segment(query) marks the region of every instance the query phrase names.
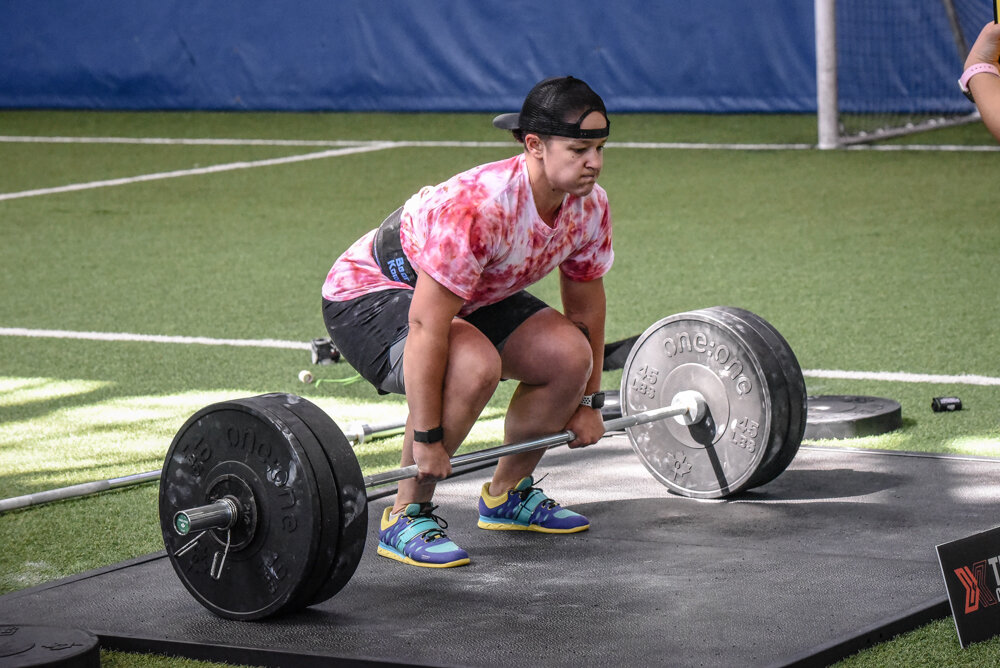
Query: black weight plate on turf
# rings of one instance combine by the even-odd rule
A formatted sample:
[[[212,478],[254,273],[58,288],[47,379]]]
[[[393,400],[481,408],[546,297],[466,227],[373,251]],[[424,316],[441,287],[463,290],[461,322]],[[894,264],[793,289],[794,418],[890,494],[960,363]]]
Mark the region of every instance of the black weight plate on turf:
[[[651,326],[639,337],[624,366],[621,389],[623,416],[669,405],[678,391],[697,390],[705,397],[708,411],[703,421],[686,427],[670,417],[628,429],[629,439],[644,465],[658,480],[677,493],[698,498],[717,498],[734,494],[746,488],[774,441],[774,426],[787,423],[786,407],[780,402],[772,405],[770,384],[781,375],[758,335],[751,332],[744,336],[717,313],[707,309],[669,316]]]
[[[799,449],[806,426],[806,387],[799,363],[786,339],[768,322],[759,316],[747,310],[734,307],[716,307],[717,310],[738,317],[754,328],[770,346],[778,364],[784,372],[786,383],[788,407],[788,422],[783,443],[765,460],[750,484],[751,488],[761,486],[771,481],[783,472],[793,460]]]
[[[634,345],[638,338],[638,334],[615,342],[606,343],[604,348],[603,367],[604,371],[622,369],[629,352]]]
[[[839,439],[878,435],[892,431],[902,426],[901,406],[897,401],[885,398],[866,396],[825,395],[808,398],[808,413],[805,435],[806,439]]]
[[[340,536],[340,502],[337,483],[323,446],[317,439],[311,425],[297,412],[291,409],[295,404],[305,400],[295,395],[285,394],[268,394],[252,398],[254,402],[272,412],[293,429],[305,451],[314,474],[320,498],[320,518],[321,536],[314,565],[307,574],[300,598],[290,602],[282,612],[289,612],[311,605],[327,581],[330,565],[339,562]]]
[[[77,668],[99,668],[101,664],[99,641],[96,635],[81,629],[67,628],[39,625],[0,624],[0,665],[4,668],[24,668],[40,666],[61,666]]]
[[[311,604],[319,603],[332,597],[346,585],[355,571],[362,557],[366,541],[368,525],[367,496],[363,474],[351,444],[332,418],[315,404],[294,395],[284,395],[291,398],[286,406],[301,417],[313,432],[323,448],[328,459],[337,483],[340,532],[336,562],[330,564],[326,581],[313,598]]]
[[[221,617],[244,620],[262,619],[299,605],[322,539],[320,496],[316,483],[316,475],[297,435],[287,423],[250,399],[217,403],[197,411],[180,429],[169,448],[161,475],[159,506],[161,529],[168,557],[182,583],[201,604]],[[175,512],[212,502],[210,488],[226,475],[238,475],[252,491],[258,519],[252,539],[242,550],[229,550],[218,581],[210,576],[213,561],[224,553],[226,531],[207,530],[189,550],[180,555],[175,553],[197,537],[178,535],[172,526]]]

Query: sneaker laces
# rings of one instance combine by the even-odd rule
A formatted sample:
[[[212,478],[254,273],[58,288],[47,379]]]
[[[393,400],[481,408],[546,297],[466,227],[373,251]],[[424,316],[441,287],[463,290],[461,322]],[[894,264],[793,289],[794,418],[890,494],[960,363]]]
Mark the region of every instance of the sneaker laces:
[[[440,528],[429,528],[421,533],[420,536],[426,542],[430,542],[446,536],[443,530],[448,528],[448,522],[443,518],[433,513],[438,508],[428,502],[420,503],[420,509],[416,515],[408,516],[408,524],[420,519],[430,519]]]
[[[546,497],[538,505],[545,509],[551,509],[559,504],[545,495],[541,488],[536,485],[546,478],[548,474],[547,473],[537,481],[533,481],[533,485],[522,490],[516,490],[516,491],[520,498],[522,503],[536,491]]]

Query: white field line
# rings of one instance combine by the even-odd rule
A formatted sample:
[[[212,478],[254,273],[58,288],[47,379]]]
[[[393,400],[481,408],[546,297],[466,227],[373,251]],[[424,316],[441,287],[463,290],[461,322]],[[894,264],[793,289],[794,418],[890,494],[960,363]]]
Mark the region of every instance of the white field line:
[[[788,150],[807,150],[817,148],[812,144],[797,143],[785,144],[721,143],[650,142],[617,142],[609,141],[606,147],[614,149],[687,150],[779,151]],[[516,146],[513,141],[497,142],[439,141],[396,141],[391,143],[397,147],[507,147]]]
[[[343,142],[334,139],[327,143],[309,140],[192,139],[88,137],[34,137],[0,136],[0,142],[49,143],[79,143],[142,144],[286,146],[316,146],[333,145],[341,148],[281,158],[221,164],[208,167],[157,173],[0,194],[0,201],[86,190],[196,175],[202,175],[249,168],[266,167],[393,148],[418,147],[510,147],[514,142],[410,141],[389,141]],[[664,144],[622,143],[614,145],[625,148],[666,149],[782,150],[812,148],[805,144],[772,145],[760,144]]]
[[[835,370],[803,370],[803,375],[816,378],[856,380],[868,380],[892,382],[942,384],[954,384],[988,386],[1000,386],[1000,378],[987,376],[963,374],[959,375],[946,375],[920,374],[901,372],[870,372]]]
[[[312,347],[306,342],[266,339],[223,339],[204,337],[153,335],[126,333],[94,332],[0,327],[0,336],[89,340],[112,342],[143,342],[194,345],[205,345],[308,350]],[[942,375],[899,372],[876,372],[833,370],[803,370],[803,376],[817,378],[911,383],[1000,386],[1000,377],[993,377],[977,375]]]
[[[764,144],[742,143],[723,143],[719,144],[707,143],[661,142],[618,142],[608,141],[607,148],[641,149],[664,150],[735,150],[758,151],[802,150],[815,149],[815,144]],[[514,140],[502,141],[440,141],[386,141],[381,143],[389,144],[397,148],[413,147],[424,148],[447,148],[516,147]]]
[[[1000,145],[927,145],[915,144],[911,145],[901,144],[889,144],[877,145],[860,144],[843,147],[847,150],[859,151],[894,152],[926,151],[931,152],[935,151],[940,152],[991,152],[1000,151]]]
[[[391,144],[372,143],[363,145],[271,159],[220,164],[207,167],[156,173],[107,180],[73,184],[55,187],[9,193],[0,193],[0,201],[29,197],[124,185],[135,183],[195,175],[210,174],[229,171],[286,164],[380,150],[391,148]]]
[[[46,143],[69,144],[107,144],[174,145],[223,146],[274,146],[297,147],[338,147],[361,146],[385,142],[375,142],[368,140],[295,140],[228,138],[154,138],[132,137],[83,137],[61,136],[0,136],[0,143]]]
[[[255,146],[297,146],[326,147],[375,145],[398,147],[450,147],[459,148],[512,147],[517,145],[511,138],[505,141],[469,141],[447,140],[429,141],[357,140],[293,140],[271,139],[207,138],[158,138],[102,137],[38,136],[12,136],[0,135],[0,143],[116,144],[164,145]],[[724,143],[646,142],[617,142],[609,141],[608,147],[647,149],[741,150],[803,150],[816,148],[814,144],[800,143],[780,144],[748,143]]]
[[[513,141],[402,141],[378,140],[302,140],[223,138],[164,138],[108,137],[34,136],[0,135],[0,143],[120,144],[158,145],[247,146],[352,147],[374,146],[391,147],[447,147],[462,148],[507,147],[513,145]],[[811,150],[818,148],[815,143],[708,143],[686,142],[618,142],[610,141],[607,147],[616,148],[667,150],[741,150],[756,151]],[[869,144],[845,145],[844,150],[861,151],[904,152],[990,152],[1000,151],[999,145]]]
[[[505,141],[467,141],[451,140],[429,141],[363,140],[301,140],[222,138],[152,138],[130,137],[82,137],[60,136],[14,136],[0,135],[0,143],[83,144],[107,144],[209,146],[264,146],[287,147],[356,147],[375,146],[387,148],[410,147],[480,148],[485,147],[512,147],[516,145],[512,139]]]
[[[201,345],[310,350],[312,346],[307,342],[267,339],[252,340],[246,339],[224,339],[204,337],[153,335],[126,333],[89,332],[58,330],[11,328],[0,328],[0,336],[88,340],[111,342],[139,342],[196,345]]]

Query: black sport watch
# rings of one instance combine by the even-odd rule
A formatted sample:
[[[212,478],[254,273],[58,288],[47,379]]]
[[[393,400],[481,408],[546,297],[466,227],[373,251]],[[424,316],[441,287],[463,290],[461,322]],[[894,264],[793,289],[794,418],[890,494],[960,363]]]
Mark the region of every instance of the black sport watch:
[[[589,395],[583,396],[580,405],[583,406],[587,406],[596,409],[600,409],[604,406],[605,400],[605,394],[602,390]]]

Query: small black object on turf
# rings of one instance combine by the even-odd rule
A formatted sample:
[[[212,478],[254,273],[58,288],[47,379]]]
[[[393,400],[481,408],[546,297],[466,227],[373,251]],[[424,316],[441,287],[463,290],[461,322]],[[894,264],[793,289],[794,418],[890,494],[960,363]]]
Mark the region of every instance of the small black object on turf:
[[[948,412],[957,411],[962,409],[962,402],[960,398],[956,397],[937,397],[932,399],[931,407],[934,412]]]
[[[333,345],[332,340],[325,338],[316,338],[311,341],[311,355],[313,364],[329,364],[337,362],[341,359],[340,351]]]

